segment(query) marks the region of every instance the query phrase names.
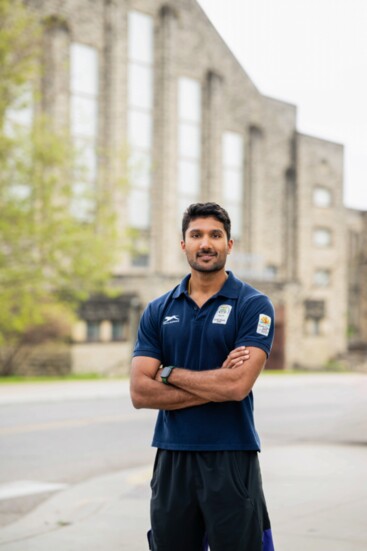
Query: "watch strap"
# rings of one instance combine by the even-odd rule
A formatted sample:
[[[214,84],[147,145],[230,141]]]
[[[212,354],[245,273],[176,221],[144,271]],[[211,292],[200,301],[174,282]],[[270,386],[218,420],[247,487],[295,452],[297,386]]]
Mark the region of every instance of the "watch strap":
[[[162,368],[161,377],[161,379],[163,383],[168,385],[169,384],[168,380],[175,366],[166,366]]]

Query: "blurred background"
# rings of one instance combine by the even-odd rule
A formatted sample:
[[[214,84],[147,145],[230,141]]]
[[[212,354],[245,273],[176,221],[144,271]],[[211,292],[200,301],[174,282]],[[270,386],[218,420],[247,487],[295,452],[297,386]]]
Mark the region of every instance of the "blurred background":
[[[186,260],[180,249],[182,211],[192,202],[216,201],[229,211],[235,247],[227,265],[237,276],[271,296],[276,312],[275,342],[258,395],[264,407],[260,425],[269,446],[299,441],[299,427],[305,429],[301,441],[336,444],[341,463],[332,466],[333,451],[322,456],[324,470],[333,480],[346,471],[348,453],[357,454],[358,466],[365,451],[366,411],[361,391],[366,388],[367,356],[367,202],[365,77],[367,12],[365,3],[323,0],[309,2],[182,0],[69,0],[0,0],[0,379],[6,383],[32,377],[99,378],[128,376],[138,319],[147,302],[173,287],[187,272]],[[28,468],[35,479],[68,485],[123,468],[148,464],[151,457],[147,451],[154,416],[130,411],[126,382],[103,381],[84,386],[15,388],[0,384],[0,403],[5,409],[0,433],[5,439],[3,481],[24,479]],[[61,487],[23,490],[14,494],[31,496],[20,503],[9,489],[3,493],[2,524],[10,524]],[[319,446],[310,458],[295,447],[287,458],[281,453],[273,456],[279,474],[292,456],[295,462],[305,458],[317,473]],[[269,462],[264,471],[275,480],[272,502],[277,503],[280,487],[287,494],[290,515],[299,495],[278,479]],[[366,540],[352,544],[347,533],[341,545],[321,549],[361,549]],[[302,461],[294,479],[307,488]],[[130,497],[143,491],[134,482],[129,487]],[[77,440],[68,432],[88,426]],[[34,432],[41,438],[30,453]],[[306,541],[304,549],[320,549]],[[343,485],[335,500],[347,491]]]
[[[328,39],[320,40],[320,23],[329,15],[331,29],[334,16],[330,2],[313,3],[299,12],[290,9],[288,20],[284,0],[279,3],[277,32],[264,36],[262,58],[256,46],[260,42],[252,28],[267,28],[275,3],[260,3],[256,12],[253,2],[233,3],[233,12],[217,2],[202,2],[237,48],[236,57],[199,4],[192,1],[126,3],[122,2],[71,2],[44,1],[2,2],[1,167],[2,210],[1,297],[4,311],[0,317],[1,353],[0,371],[4,374],[84,373],[127,374],[137,321],[145,303],[174,286],[188,268],[179,247],[181,214],[192,201],[217,201],[230,211],[235,249],[228,266],[240,277],[270,295],[276,308],[276,340],[267,369],[361,368],[367,359],[367,211],[348,207],[344,203],[344,144],[327,139],[327,123],[331,118],[330,134],[343,138],[343,122],[351,112],[352,96],[340,95],[338,66],[345,58],[332,59]],[[353,206],[365,207],[366,173],[361,162],[348,172]],[[298,29],[306,13],[310,43],[305,47],[305,38],[287,42],[278,19]],[[292,95],[309,108],[313,106],[309,126],[302,115],[302,127],[316,128],[315,119],[320,120],[320,134],[307,134],[298,127],[298,104],[288,102]],[[289,87],[287,101],[265,95],[246,71],[247,51],[253,75],[258,67],[263,86],[279,95]],[[344,21],[356,21],[355,42],[359,40],[364,11],[346,9]],[[334,85],[341,103],[325,104],[325,90]],[[366,123],[361,110],[359,124],[354,115],[353,124],[362,138]],[[335,27],[339,28],[343,12],[339,6]],[[351,148],[357,158],[362,144]],[[269,65],[269,86],[263,83]],[[241,41],[242,20],[246,42]],[[263,61],[268,51],[269,64]]]

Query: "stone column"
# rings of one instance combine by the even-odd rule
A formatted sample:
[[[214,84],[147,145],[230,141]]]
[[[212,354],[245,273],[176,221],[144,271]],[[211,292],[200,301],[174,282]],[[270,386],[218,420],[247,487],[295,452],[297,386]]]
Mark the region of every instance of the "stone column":
[[[104,175],[103,179],[105,187],[117,178],[125,168],[123,163],[127,154],[126,131],[126,68],[127,64],[126,55],[127,26],[126,15],[126,10],[122,4],[116,0],[106,0],[104,6],[104,46],[100,80],[101,84],[100,89],[100,141],[102,162]]]
[[[205,201],[213,201],[221,203],[222,199],[222,143],[223,121],[223,80],[221,76],[210,70],[206,76],[205,86],[203,96],[203,122],[202,145],[202,199]]]
[[[263,225],[267,223],[263,218],[263,203],[265,199],[263,195],[265,178],[264,169],[264,139],[262,130],[257,127],[251,127],[250,132],[249,155],[249,171],[248,169],[249,179],[248,184],[245,188],[245,240],[248,241],[244,243],[246,250],[253,254],[257,254],[264,250],[262,243],[262,235],[263,231],[269,231]]]
[[[70,71],[70,36],[68,27],[65,21],[56,17],[50,17],[45,22],[45,29],[43,39],[43,61],[42,90],[42,108],[50,117],[57,129],[68,129],[70,116],[69,107]]]
[[[128,188],[127,181],[127,168],[128,156],[127,133],[127,15],[126,2],[115,0],[105,0],[104,4],[103,39],[103,48],[101,58],[100,74],[99,149],[99,185],[105,198],[109,199],[110,203],[109,207],[117,212],[118,220],[118,229],[124,235],[126,229]],[[116,272],[120,272],[128,267],[128,255],[125,251],[117,261]]]
[[[152,188],[152,215],[153,269],[156,273],[173,274],[177,273],[179,227],[177,201],[177,135],[178,131],[177,114],[177,77],[175,60],[176,54],[177,18],[175,11],[170,7],[164,6],[158,14],[155,51],[155,94],[154,127],[153,171]]]
[[[296,178],[295,170],[291,168],[286,172],[285,179],[285,195],[283,205],[284,210],[283,223],[283,241],[282,245],[283,267],[284,277],[288,280],[295,281],[297,274],[297,234],[298,230],[297,211],[297,201]]]

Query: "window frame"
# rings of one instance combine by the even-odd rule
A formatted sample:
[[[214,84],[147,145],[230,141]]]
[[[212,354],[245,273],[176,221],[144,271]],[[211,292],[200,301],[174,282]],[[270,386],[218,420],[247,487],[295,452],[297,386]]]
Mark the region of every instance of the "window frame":
[[[243,216],[245,191],[244,178],[245,177],[244,162],[245,157],[244,152],[244,138],[243,133],[227,130],[222,133],[222,187],[223,205],[229,212],[232,223],[232,229],[231,231],[233,238],[240,240],[243,234]],[[235,174],[240,184],[237,191],[239,196],[226,195],[226,191],[228,182],[228,177],[231,177]],[[237,159],[232,155],[236,148],[239,155]]]
[[[318,184],[313,187],[312,194],[312,200],[313,206],[317,208],[326,209],[331,207],[333,203],[333,196],[332,192],[328,187],[321,185]],[[318,202],[316,198],[317,191],[318,192],[326,192],[327,195],[328,193],[328,199],[329,199],[328,203]]]
[[[202,88],[200,80],[185,76],[179,76],[177,80],[177,173],[176,189],[177,191],[178,220],[181,221],[183,211],[185,210],[190,203],[194,203],[200,201],[201,190],[202,148],[202,118],[203,114],[202,103]],[[196,173],[195,180],[195,186],[188,190],[184,185],[185,177],[183,167],[191,166],[191,170]],[[188,96],[195,97],[196,106],[191,110],[191,102],[185,104]],[[187,140],[190,135],[193,139]],[[190,107],[186,110],[186,105]]]
[[[326,249],[332,247],[333,243],[333,234],[331,229],[330,228],[318,226],[318,227],[313,228],[312,237],[312,241],[314,246],[321,249]],[[330,236],[328,242],[323,243],[321,242],[317,242],[317,235],[321,236],[322,234]]]

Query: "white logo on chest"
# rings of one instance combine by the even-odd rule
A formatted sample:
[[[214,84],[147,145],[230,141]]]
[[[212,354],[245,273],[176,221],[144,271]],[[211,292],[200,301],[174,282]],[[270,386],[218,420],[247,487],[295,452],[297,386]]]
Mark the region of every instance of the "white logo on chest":
[[[163,323],[163,325],[175,323],[178,323],[180,320],[178,315],[174,315],[170,316],[165,316]]]
[[[219,324],[226,324],[228,320],[232,307],[231,305],[224,304],[219,306],[213,318],[212,323]]]

